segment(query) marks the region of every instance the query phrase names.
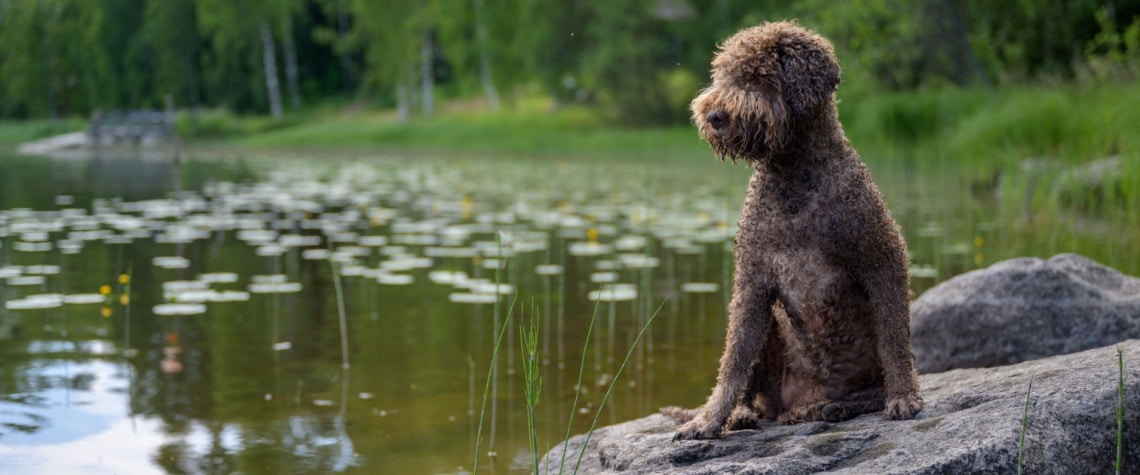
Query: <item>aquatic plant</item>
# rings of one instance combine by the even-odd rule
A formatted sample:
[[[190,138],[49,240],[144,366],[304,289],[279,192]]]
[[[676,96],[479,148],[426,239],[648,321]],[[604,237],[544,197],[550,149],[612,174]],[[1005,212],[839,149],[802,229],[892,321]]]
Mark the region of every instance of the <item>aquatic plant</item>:
[[[1124,372],[1123,349],[1119,345],[1116,352],[1118,360],[1118,382],[1117,386],[1118,404],[1115,412],[1117,428],[1116,441],[1116,448],[1115,471],[1117,475],[1121,474],[1123,462],[1123,428],[1124,406]]]
[[[534,471],[538,475],[538,450],[537,429],[538,425],[535,410],[540,398],[542,387],[542,380],[538,361],[539,317],[536,309],[532,309],[532,316],[528,321],[520,323],[519,329],[521,346],[525,402],[527,410],[528,431]]]
[[[476,433],[475,452],[472,473],[477,475],[480,455],[480,447],[482,439],[482,431],[488,398],[493,377],[493,373],[496,367],[500,346],[511,318],[515,302],[513,298],[511,304],[508,308],[504,324],[499,330],[495,342],[492,353],[492,358],[486,380],[480,412],[480,416],[478,426]]]
[[[1019,450],[1017,466],[1017,471],[1018,475],[1023,474],[1024,458],[1024,450],[1026,434],[1029,423],[1029,417],[1030,397],[1034,375],[1031,375],[1029,381],[1026,393],[1026,398],[1023,411],[1023,416],[1021,426],[1021,430],[1019,442]]]
[[[589,441],[595,429],[601,413],[612,392],[615,385],[631,356],[639,341],[651,324],[654,319],[659,313],[665,302],[662,302],[661,306],[649,317],[638,333],[630,347],[627,351],[626,355],[611,381],[595,413],[595,416],[587,433],[576,462],[574,472],[577,473],[582,458],[586,450]]]

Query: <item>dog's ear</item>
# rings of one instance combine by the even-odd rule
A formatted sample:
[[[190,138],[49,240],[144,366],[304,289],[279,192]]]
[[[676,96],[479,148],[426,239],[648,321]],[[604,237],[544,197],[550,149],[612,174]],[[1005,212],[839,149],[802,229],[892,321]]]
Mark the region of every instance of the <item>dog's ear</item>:
[[[817,111],[818,107],[830,101],[840,82],[840,69],[832,48],[821,38],[811,35],[805,38],[797,38],[784,44],[779,56],[783,70],[783,86],[784,98],[792,114],[801,116],[810,115]]]

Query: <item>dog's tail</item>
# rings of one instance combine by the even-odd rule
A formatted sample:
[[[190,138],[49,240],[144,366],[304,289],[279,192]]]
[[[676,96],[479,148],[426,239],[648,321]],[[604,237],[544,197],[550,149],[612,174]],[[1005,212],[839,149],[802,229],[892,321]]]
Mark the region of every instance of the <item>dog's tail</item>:
[[[676,406],[668,406],[660,408],[661,415],[662,414],[678,423],[684,423],[690,421],[697,415],[698,411],[697,409],[686,409]]]

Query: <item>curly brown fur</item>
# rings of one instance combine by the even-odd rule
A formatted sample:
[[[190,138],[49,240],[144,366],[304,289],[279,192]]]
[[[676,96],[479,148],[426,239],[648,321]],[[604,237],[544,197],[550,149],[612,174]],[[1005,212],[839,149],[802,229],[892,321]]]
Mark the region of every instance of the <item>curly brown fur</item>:
[[[791,22],[775,22],[743,30],[724,42],[712,62],[712,84],[692,101],[693,119],[703,137],[720,158],[742,159],[754,167],[736,241],[735,278],[726,342],[716,385],[707,403],[698,410],[663,408],[665,414],[683,423],[674,439],[704,439],[720,437],[722,430],[757,426],[762,418],[786,424],[817,420],[838,421],[881,410],[887,419],[909,419],[922,409],[910,345],[908,296],[909,278],[905,243],[866,167],[850,145],[839,121],[834,94],[840,80],[840,70],[831,44],[822,37]]]

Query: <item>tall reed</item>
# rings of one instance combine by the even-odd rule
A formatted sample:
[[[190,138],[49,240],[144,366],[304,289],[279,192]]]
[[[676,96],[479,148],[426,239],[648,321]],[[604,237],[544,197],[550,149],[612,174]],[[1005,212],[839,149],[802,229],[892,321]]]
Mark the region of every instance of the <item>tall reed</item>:
[[[1029,419],[1030,397],[1034,375],[1031,375],[1026,394],[1026,400],[1024,406],[1023,413],[1022,426],[1019,444],[1019,452],[1017,472],[1020,475],[1023,473],[1025,440]]]
[[[490,391],[492,401],[491,442],[493,446],[494,440],[496,414],[495,407],[497,403],[497,381],[493,388],[491,382],[497,379],[497,369],[499,349],[509,323],[517,297],[516,293],[508,310],[505,321],[499,327],[499,292],[501,284],[501,271],[503,267],[502,250],[502,237],[501,232],[496,232],[497,256],[494,291],[496,296],[493,307],[494,330],[498,335],[494,345],[491,364],[489,369],[481,406],[479,423],[477,430],[475,452],[475,459],[473,465],[473,475],[477,472],[483,425],[488,395]]]
[[[342,359],[342,369],[346,370],[350,368],[350,363],[348,350],[347,321],[344,299],[339,269],[333,257],[333,250],[330,242],[329,247],[329,259],[337,300],[338,314]]]
[[[1124,374],[1123,351],[1122,347],[1118,346],[1116,350],[1118,361],[1118,385],[1117,389],[1118,397],[1118,404],[1116,412],[1117,433],[1116,448],[1115,473],[1118,475],[1122,474],[1123,442],[1123,426],[1124,404],[1124,391],[1123,378]]]
[[[539,366],[538,351],[539,330],[538,314],[532,307],[532,316],[528,322],[521,322],[519,328],[522,358],[525,402],[527,409],[528,432],[534,472],[537,475],[539,470],[536,409],[541,392],[542,384]]]
[[[481,443],[482,431],[485,415],[488,396],[492,380],[492,374],[496,366],[499,353],[500,346],[511,318],[516,298],[512,299],[504,323],[500,329],[496,338],[493,350],[491,363],[488,372],[481,406],[479,422],[476,435],[475,455],[472,472],[473,475],[477,474],[479,455],[479,451]]]
[[[652,314],[638,333],[627,352],[626,356],[611,380],[608,388],[595,412],[595,416],[587,433],[586,438],[582,445],[575,465],[574,472],[577,473],[582,458],[594,431],[604,406],[612,392],[615,384],[625,367],[634,351],[638,343],[654,319],[659,313],[665,302],[663,301],[656,311]]]
[[[582,349],[578,379],[575,387],[575,396],[572,405],[563,444],[563,448],[559,468],[559,474],[563,473],[563,469],[565,462],[565,458],[568,448],[568,443],[571,433],[574,416],[577,410],[578,399],[581,393],[582,381],[588,352],[587,351],[592,333],[595,324],[600,303],[600,300],[596,300],[594,308],[585,338],[585,342]]]

